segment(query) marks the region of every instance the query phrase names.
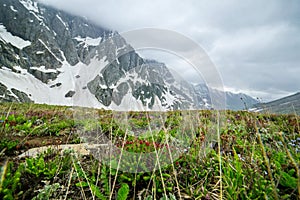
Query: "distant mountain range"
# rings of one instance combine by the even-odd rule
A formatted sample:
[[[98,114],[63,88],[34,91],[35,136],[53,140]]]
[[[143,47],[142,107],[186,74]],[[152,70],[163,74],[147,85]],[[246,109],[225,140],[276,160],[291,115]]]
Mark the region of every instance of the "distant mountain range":
[[[266,103],[262,103],[254,105],[252,109],[250,109],[251,111],[260,112],[272,113],[281,114],[295,114],[300,115],[300,92],[295,94],[294,94],[277,100]]]
[[[212,109],[212,98],[219,99],[224,92],[209,88],[204,84],[194,85],[186,81],[175,78],[164,63],[153,60],[148,60],[140,57],[130,45],[116,31],[108,30],[92,23],[86,19],[41,4],[34,0],[1,0],[0,9],[0,102],[30,102],[60,105],[69,105],[93,107],[118,110],[165,110],[188,109]],[[250,107],[258,102],[250,96],[225,92],[227,109],[238,110]]]
[[[255,99],[250,96],[247,95],[242,93],[234,93],[226,91],[222,91],[215,89],[208,88],[206,84],[199,84],[195,86],[194,86],[198,98],[202,99],[203,102],[204,100],[206,106],[210,108],[210,106],[212,103],[212,98],[218,99],[222,99],[222,98],[225,94],[226,104],[226,109],[233,110],[246,110],[259,102]]]

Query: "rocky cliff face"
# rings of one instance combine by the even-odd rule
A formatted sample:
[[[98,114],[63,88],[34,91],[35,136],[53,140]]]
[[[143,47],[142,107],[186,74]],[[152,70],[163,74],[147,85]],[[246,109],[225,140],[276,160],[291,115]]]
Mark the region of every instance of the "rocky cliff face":
[[[12,88],[11,91],[9,90],[8,89],[4,84],[0,83],[0,93],[1,101],[4,102],[19,102],[23,103],[27,102],[31,102],[33,101],[29,98],[28,98],[27,94],[16,89]]]
[[[0,42],[1,47],[5,53],[1,55],[1,65],[11,69],[17,64],[40,80],[45,83],[51,79],[55,79],[60,72],[56,70],[61,67],[64,61],[68,62],[72,66],[76,65],[79,61],[86,63],[90,61],[86,57],[91,49],[98,45],[97,42],[93,45],[85,43],[84,39],[97,38],[99,43],[102,35],[111,32],[105,30],[90,23],[85,19],[67,14],[63,12],[44,6],[34,1],[28,0],[2,0],[0,7],[0,22],[2,25],[2,31],[5,30],[13,36],[12,40],[20,39],[22,44],[9,44],[10,41],[6,41],[2,38]],[[45,73],[38,69],[43,66],[47,69],[53,69],[53,72]]]
[[[0,47],[1,53],[0,72],[3,77],[1,88],[3,94],[11,94],[13,89],[17,89],[24,93],[29,98],[23,98],[19,101],[34,101],[39,103],[62,104],[73,104],[85,106],[93,106],[111,108],[124,107],[124,102],[133,101],[141,107],[145,108],[176,109],[196,107],[192,97],[180,91],[175,80],[164,64],[153,61],[147,61],[140,57],[128,43],[117,33],[94,25],[84,18],[73,16],[64,12],[42,5],[35,1],[29,0],[2,0],[0,7]],[[28,85],[23,85],[26,81]],[[3,95],[2,102],[5,99]]]

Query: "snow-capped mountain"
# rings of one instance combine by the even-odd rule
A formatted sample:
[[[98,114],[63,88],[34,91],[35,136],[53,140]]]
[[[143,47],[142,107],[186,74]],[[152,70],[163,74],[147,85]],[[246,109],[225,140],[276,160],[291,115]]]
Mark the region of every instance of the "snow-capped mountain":
[[[64,12],[42,5],[35,1],[27,0],[2,0],[0,7],[0,30],[1,62],[0,68],[1,80],[1,101],[33,101],[39,103],[59,104],[101,107],[116,109],[120,108],[137,109],[169,109],[196,108],[193,98],[185,93],[176,92],[181,90],[173,85],[178,85],[164,64],[152,61],[148,61],[140,57],[128,43],[117,33],[92,24],[86,19],[68,14]]]
[[[0,6],[0,102],[11,101],[44,103],[49,104],[82,106],[123,110],[149,110],[198,109],[211,109],[211,96],[208,88],[193,85],[183,80],[174,77],[165,64],[152,60],[141,58],[130,45],[116,32],[95,25],[86,19],[43,5],[33,0],[2,0]]]

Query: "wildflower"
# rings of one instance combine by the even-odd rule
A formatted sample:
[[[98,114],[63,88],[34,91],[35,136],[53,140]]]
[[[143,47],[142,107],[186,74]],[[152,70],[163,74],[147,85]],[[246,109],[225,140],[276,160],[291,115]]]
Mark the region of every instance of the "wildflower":
[[[156,148],[160,148],[160,144],[157,142],[156,141],[155,146]]]
[[[289,145],[293,147],[296,146],[296,145],[292,143],[288,143]]]

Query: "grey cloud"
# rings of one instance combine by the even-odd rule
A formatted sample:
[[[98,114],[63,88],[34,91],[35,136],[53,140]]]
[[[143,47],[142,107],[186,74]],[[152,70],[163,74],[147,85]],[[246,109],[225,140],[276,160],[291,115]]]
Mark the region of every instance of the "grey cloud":
[[[225,83],[231,87],[235,85],[247,90],[269,91],[274,93],[274,90],[283,91],[290,93],[298,91],[300,87],[300,83],[298,75],[300,71],[299,65],[300,61],[300,55],[299,51],[300,45],[300,41],[297,36],[300,32],[299,28],[292,26],[279,24],[276,26],[272,26],[266,25],[262,28],[257,28],[255,33],[251,33],[255,30],[249,28],[245,31],[241,31],[232,36],[225,36],[216,41],[215,47],[212,53],[216,59],[217,65],[219,66],[224,78]]]

